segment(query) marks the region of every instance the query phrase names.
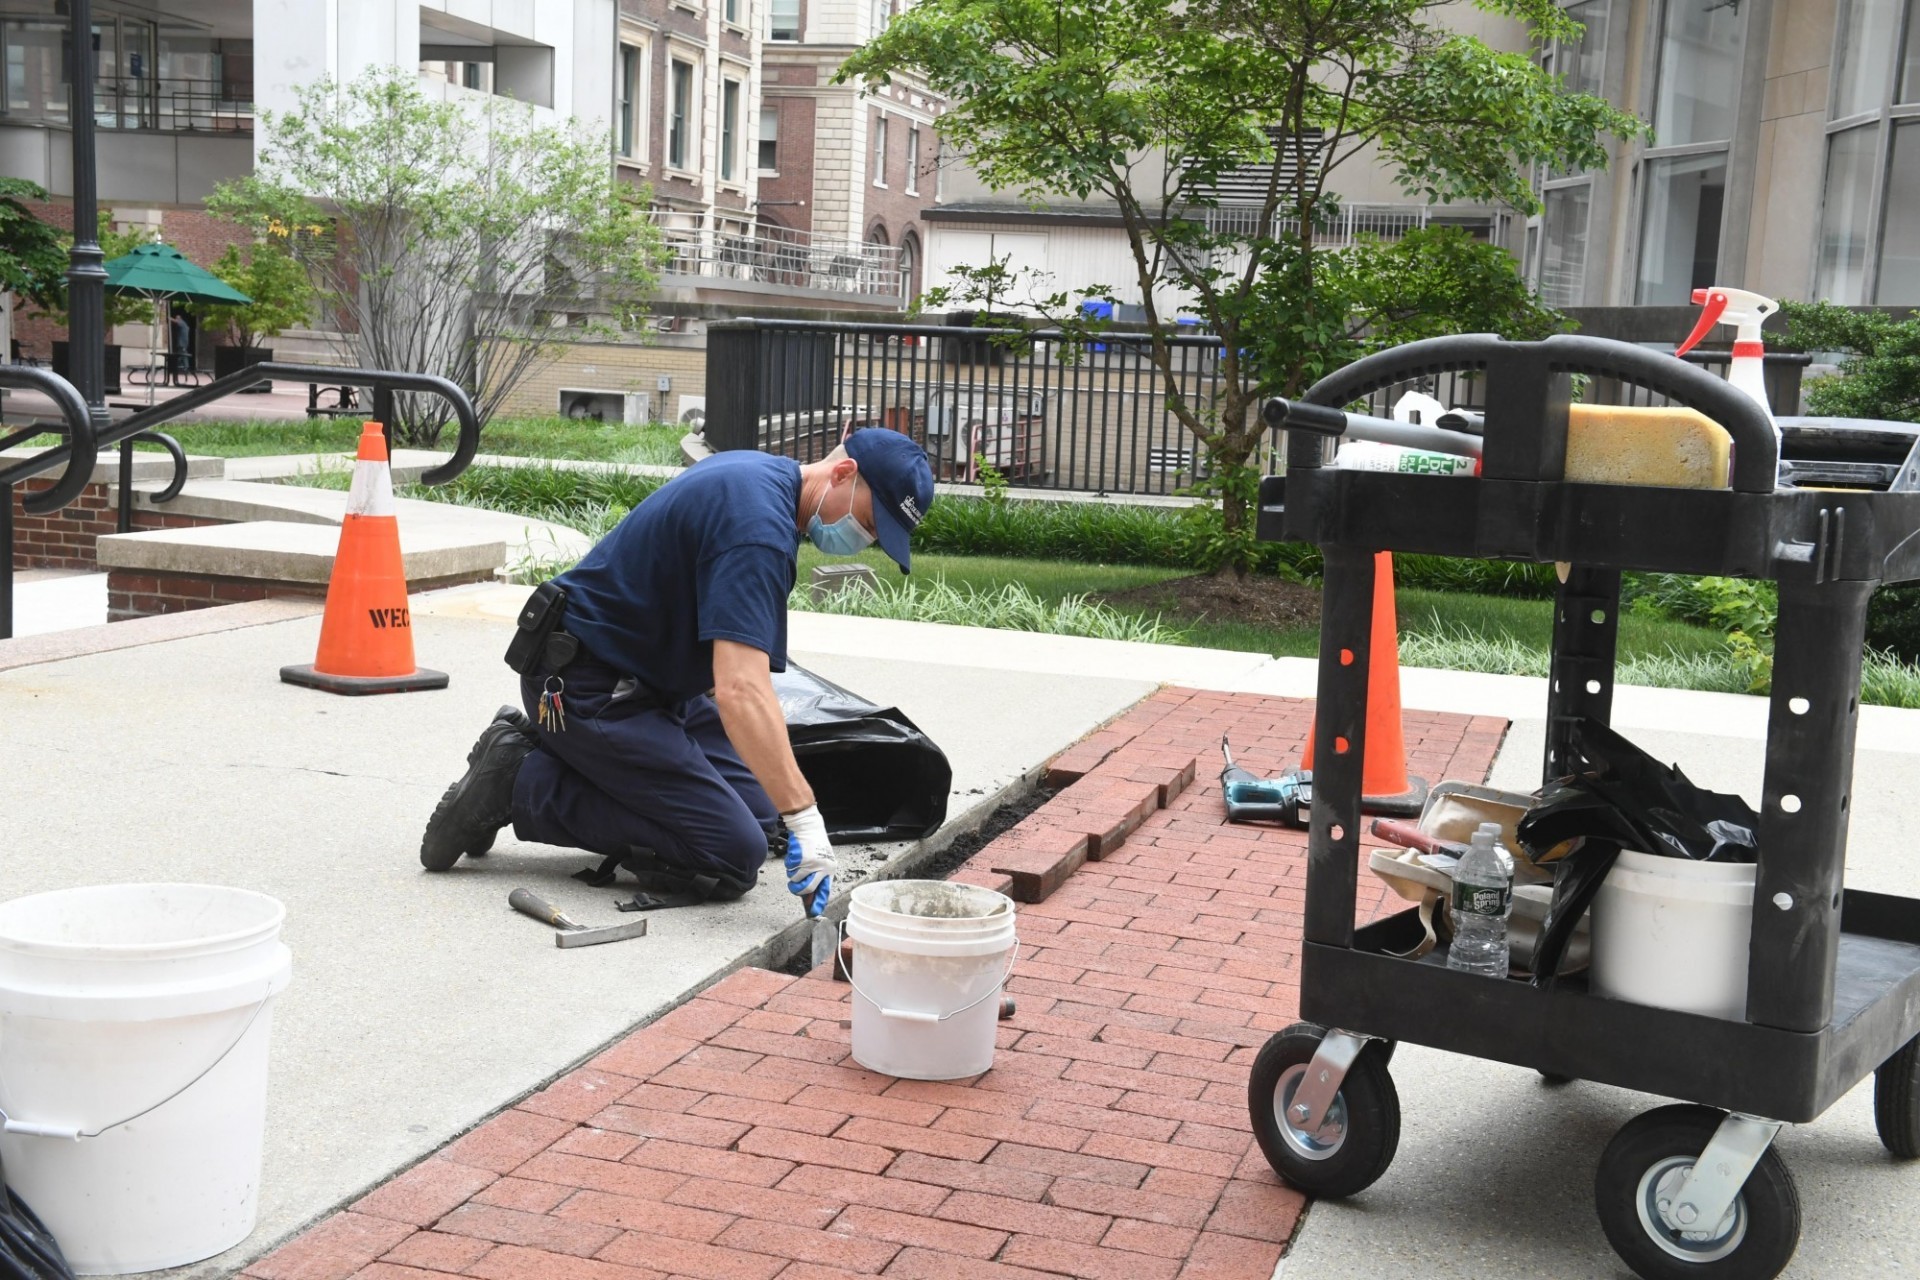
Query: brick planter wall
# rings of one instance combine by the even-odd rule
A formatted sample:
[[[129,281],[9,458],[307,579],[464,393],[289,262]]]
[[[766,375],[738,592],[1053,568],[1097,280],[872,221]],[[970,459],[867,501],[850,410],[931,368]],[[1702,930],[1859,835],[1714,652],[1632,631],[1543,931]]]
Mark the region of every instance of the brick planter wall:
[[[88,484],[74,502],[49,516],[26,515],[22,504],[26,495],[52,487],[53,479],[38,476],[14,487],[15,569],[46,568],[90,571],[96,568],[96,539],[118,532],[117,514],[106,483]],[[137,505],[133,509],[133,529],[137,531],[199,527],[229,522],[173,514]]]
[[[116,570],[110,571],[108,579],[108,622],[113,622],[278,597],[325,597],[327,583],[275,581],[202,574]],[[410,593],[494,580],[494,571],[487,570],[409,582]]]

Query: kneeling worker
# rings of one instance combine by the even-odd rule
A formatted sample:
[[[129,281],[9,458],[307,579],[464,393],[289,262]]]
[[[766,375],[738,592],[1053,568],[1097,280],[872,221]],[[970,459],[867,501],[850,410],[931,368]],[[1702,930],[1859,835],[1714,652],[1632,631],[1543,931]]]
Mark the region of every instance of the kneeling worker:
[[[467,773],[447,790],[426,827],[420,859],[429,871],[446,871],[465,854],[484,854],[507,822],[522,841],[580,848],[624,863],[642,874],[643,885],[693,900],[736,898],[754,886],[779,823],[785,823],[788,884],[814,915],[823,907],[835,866],[823,818],[793,755],[771,674],[787,667],[787,599],[796,579],[798,542],[804,537],[829,555],[851,555],[876,542],[906,572],[911,532],[932,504],[935,484],[924,451],[905,434],[866,428],[819,462],[808,464],[752,451],[727,451],[696,464],[639,505],[573,568],[529,600],[515,650],[540,649],[529,659],[508,658],[522,674],[522,698],[535,720],[504,707],[471,749]]]

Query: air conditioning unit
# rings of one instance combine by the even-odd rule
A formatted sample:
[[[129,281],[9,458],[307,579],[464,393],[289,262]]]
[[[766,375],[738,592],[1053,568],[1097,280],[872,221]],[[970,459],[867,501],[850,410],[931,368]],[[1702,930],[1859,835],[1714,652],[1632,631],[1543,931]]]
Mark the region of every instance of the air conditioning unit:
[[[558,393],[558,412],[563,416],[577,420],[614,421],[629,425],[644,425],[651,421],[651,393],[585,388],[561,388]]]
[[[659,315],[654,318],[654,325],[655,331],[664,333],[675,332],[679,330],[681,325],[681,317],[674,315]]]
[[[680,394],[679,399],[679,422],[695,432],[703,432],[706,419],[706,396],[700,395]]]

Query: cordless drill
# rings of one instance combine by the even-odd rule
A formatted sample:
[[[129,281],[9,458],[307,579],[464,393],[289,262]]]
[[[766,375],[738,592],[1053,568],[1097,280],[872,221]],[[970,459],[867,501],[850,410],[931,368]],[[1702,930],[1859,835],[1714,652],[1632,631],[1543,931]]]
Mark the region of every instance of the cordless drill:
[[[1226,734],[1222,736],[1224,767],[1220,775],[1228,821],[1233,822],[1276,822],[1295,829],[1307,829],[1312,792],[1311,772],[1294,769],[1275,779],[1263,780],[1234,764]]]

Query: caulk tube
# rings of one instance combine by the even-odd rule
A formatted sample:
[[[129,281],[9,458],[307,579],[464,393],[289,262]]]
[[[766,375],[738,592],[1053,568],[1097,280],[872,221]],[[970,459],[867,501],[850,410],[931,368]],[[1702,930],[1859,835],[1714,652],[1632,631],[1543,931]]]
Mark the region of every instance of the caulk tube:
[[[1422,425],[1406,423],[1272,397],[1262,408],[1262,420],[1271,428],[1306,431],[1315,434],[1396,445],[1411,449],[1464,455],[1477,459],[1483,454],[1484,442],[1479,436]]]
[[[1355,440],[1339,446],[1333,464],[1333,468],[1404,474],[1454,476],[1478,476],[1480,468],[1480,460],[1462,455],[1437,451],[1416,449],[1364,440]]]
[[[1716,324],[1729,324],[1737,329],[1727,381],[1760,406],[1772,423],[1773,417],[1767,395],[1764,376],[1764,346],[1760,331],[1765,319],[1779,308],[1776,301],[1758,294],[1729,287],[1714,286],[1692,291],[1692,302],[1704,309],[1694,329],[1676,351],[1676,356],[1683,356],[1700,342]],[[1781,440],[1781,431],[1774,423],[1777,451]]]

